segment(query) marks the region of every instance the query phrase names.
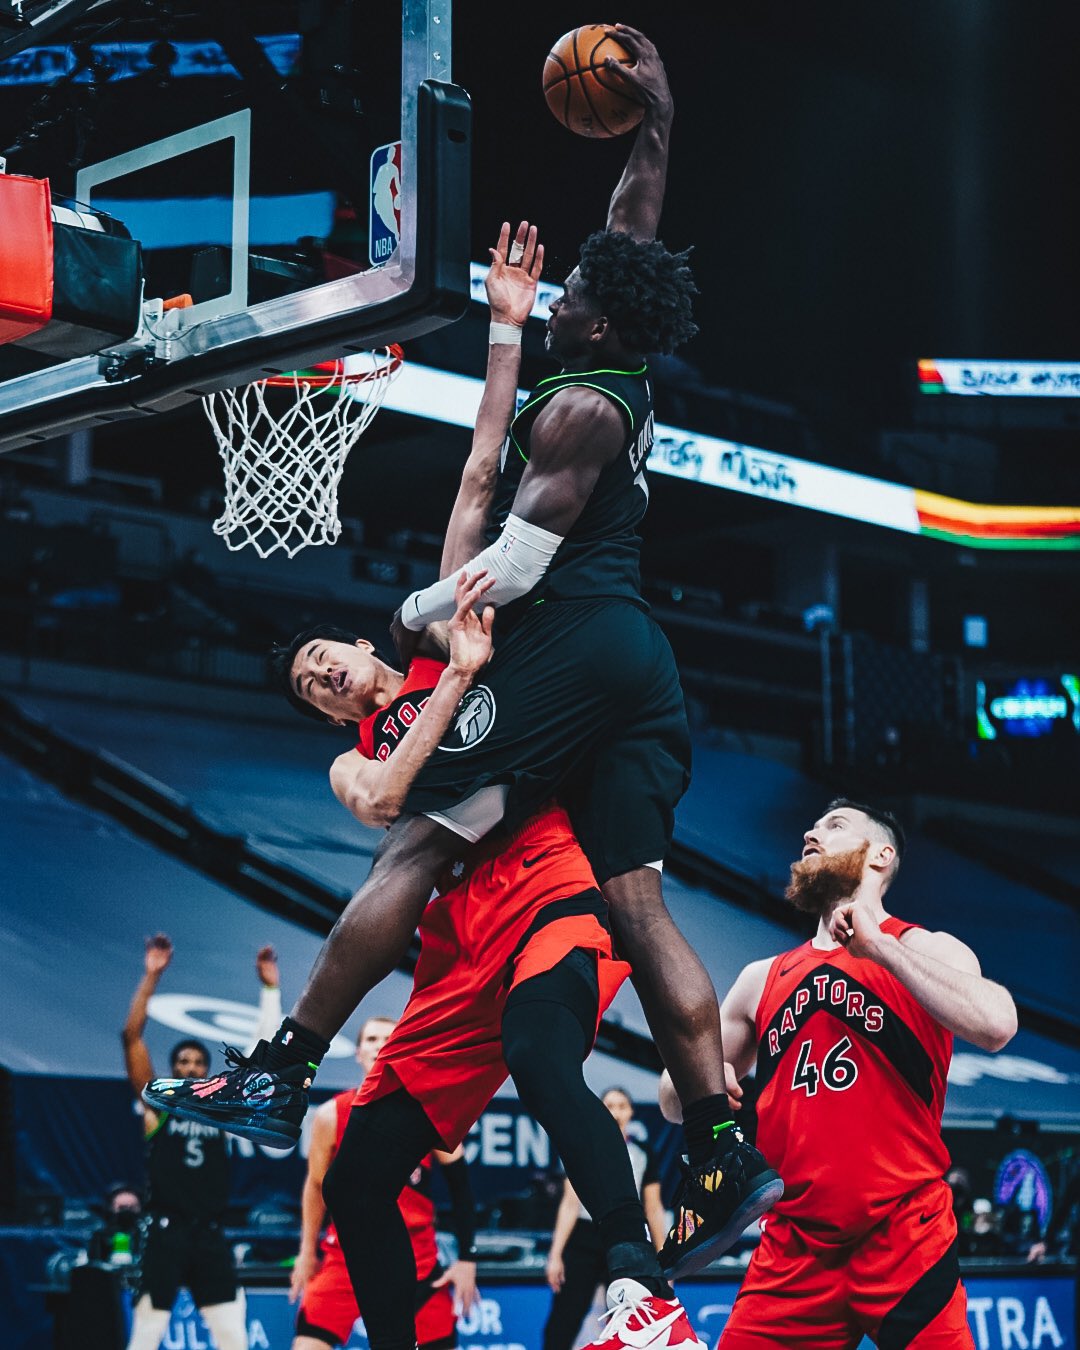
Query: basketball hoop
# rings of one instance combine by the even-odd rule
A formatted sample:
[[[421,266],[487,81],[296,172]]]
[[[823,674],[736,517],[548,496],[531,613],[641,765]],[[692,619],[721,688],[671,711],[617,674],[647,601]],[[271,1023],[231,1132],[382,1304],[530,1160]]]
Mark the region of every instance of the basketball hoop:
[[[404,360],[401,347],[393,344],[341,360],[320,363],[308,369],[284,373],[247,385],[206,394],[201,400],[219,447],[225,471],[224,513],[213,523],[213,530],[233,552],[250,544],[263,559],[280,547],[291,558],[304,546],[335,543],[342,531],[337,509],[337,489],[349,451],[373,420]]]

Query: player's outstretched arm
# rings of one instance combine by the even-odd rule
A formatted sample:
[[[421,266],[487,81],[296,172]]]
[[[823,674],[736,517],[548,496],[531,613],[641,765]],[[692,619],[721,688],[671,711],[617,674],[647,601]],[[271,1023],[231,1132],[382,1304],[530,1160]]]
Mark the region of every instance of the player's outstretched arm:
[[[611,199],[607,222],[607,229],[627,232],[640,241],[656,238],[666,185],[670,132],[673,115],[673,102],[663,64],[654,45],[636,29],[621,24],[611,26],[610,30],[635,59],[633,66],[625,66],[609,57],[607,63],[607,73],[615,85],[623,87],[628,96],[644,104],[645,113],[636,135],[627,164]]]
[[[449,625],[450,660],[415,723],[394,753],[386,761],[370,760],[353,749],[338,757],[331,766],[330,779],[334,794],[360,822],[373,827],[389,826],[398,818],[416,775],[440,742],[474,677],[490,658],[494,611],[487,605],[479,616],[475,609],[493,582],[483,572],[470,576],[464,572],[458,578],[455,591],[457,607]]]
[[[872,960],[891,972],[942,1026],[981,1048],[992,1052],[1002,1050],[1018,1030],[1015,1003],[1006,988],[983,976],[977,957],[968,946],[948,933],[909,929],[899,939],[883,932],[876,918],[863,904],[840,905],[830,922],[830,934],[855,954]]]
[[[517,489],[512,509],[499,538],[467,563],[467,570],[485,569],[495,580],[486,600],[496,606],[508,604],[528,594],[542,580],[560,544],[581,513],[603,468],[615,459],[624,444],[625,430],[621,415],[605,394],[574,386],[558,392],[535,421],[530,434],[530,458]],[[447,616],[450,599],[447,579],[409,596],[395,619],[413,632]]]
[[[333,1157],[336,1134],[336,1103],[332,1100],[322,1104],[314,1114],[309,1142],[308,1162],[301,1200],[301,1234],[300,1247],[291,1272],[289,1296],[291,1302],[295,1302],[302,1296],[304,1288],[314,1275],[319,1263],[318,1241],[326,1214],[326,1207],[322,1192],[322,1184]]]
[[[475,1203],[463,1147],[460,1145],[450,1153],[434,1150],[434,1157],[439,1162],[451,1198],[451,1225],[457,1242],[458,1258],[431,1287],[438,1288],[448,1285],[453,1286],[455,1307],[459,1314],[466,1313],[478,1302],[480,1297],[476,1282],[475,1228],[476,1224]]]
[[[155,1076],[144,1036],[148,1013],[148,1003],[155,991],[162,974],[172,959],[173,947],[170,939],[162,932],[145,940],[144,973],[134,993],[121,1034],[126,1073],[136,1098],[140,1097],[142,1090]],[[151,1122],[155,1117],[150,1113]]]
[[[544,246],[538,243],[536,227],[524,221],[519,224],[511,244],[509,222],[503,223],[496,247],[489,250],[491,263],[485,283],[491,317],[486,377],[470,450],[448,526],[440,568],[441,579],[454,574],[483,548],[489,513],[498,477],[501,450],[516,408],[522,330],[531,313],[543,264]]]
[[[553,1292],[557,1293],[562,1287],[565,1280],[565,1271],[563,1255],[568,1240],[577,1222],[580,1212],[580,1202],[570,1182],[568,1178],[564,1182],[563,1192],[557,1212],[546,1267],[546,1278]]]

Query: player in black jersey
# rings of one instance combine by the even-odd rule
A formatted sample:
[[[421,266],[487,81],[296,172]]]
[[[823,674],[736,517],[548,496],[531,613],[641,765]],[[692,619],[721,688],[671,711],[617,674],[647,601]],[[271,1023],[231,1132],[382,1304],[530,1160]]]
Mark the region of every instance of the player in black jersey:
[[[220,1226],[229,1195],[229,1169],[224,1132],[215,1125],[183,1120],[142,1106],[148,1177],[148,1226],[128,1350],[157,1350],[166,1330],[178,1289],[186,1286],[221,1350],[248,1350],[244,1294],[237,1287],[232,1254]],[[172,942],[162,933],[146,940],[143,975],[132,1000],[122,1034],[126,1073],[137,1098],[154,1074],[144,1035],[149,1001],[173,955]],[[210,1054],[203,1043],[191,1038],[177,1043],[170,1056],[174,1079],[203,1079],[209,1070]],[[273,1000],[264,995],[263,1018],[270,1016],[281,1006],[273,949],[263,948],[257,957],[257,968],[264,990],[273,991]]]
[[[442,866],[500,822],[514,827],[556,790],[570,808],[574,826],[609,906],[616,935],[660,1051],[683,1101],[690,1170],[696,1243],[688,1252],[682,1231],[673,1231],[663,1257],[672,1273],[685,1274],[707,1263],[780,1196],[782,1184],[733,1124],[725,1092],[718,1003],[706,971],[665,910],[660,875],[678,802],[689,780],[690,748],[682,694],[670,646],[650,617],[640,592],[637,527],[649,499],[644,469],[654,434],[646,352],[672,350],[696,331],[689,312],[694,289],[685,254],[671,254],[655,238],[663,198],[673,106],[663,66],[653,45],[636,30],[618,26],[636,64],[608,68],[646,110],[610,207],[606,230],[589,237],[549,321],[547,346],[564,371],[541,384],[511,426],[497,464],[473,466],[476,481],[463,483],[450,529],[476,532],[470,572],[486,571],[495,581],[484,601],[501,607],[494,658],[462,703],[461,713],[418,776],[371,869],[324,946],[301,998],[265,1053],[204,1102],[208,1119],[244,1120],[272,1082],[277,1098],[259,1113],[298,1133],[306,1080],[360,997],[397,963]],[[394,630],[406,665],[408,634],[454,612],[452,575],[406,600]],[[492,351],[521,337],[493,313]]]

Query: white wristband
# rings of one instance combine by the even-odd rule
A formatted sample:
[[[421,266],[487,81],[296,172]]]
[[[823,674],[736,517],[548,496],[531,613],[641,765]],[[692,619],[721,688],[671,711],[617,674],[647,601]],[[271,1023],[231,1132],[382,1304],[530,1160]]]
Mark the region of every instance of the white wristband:
[[[503,344],[508,345],[521,345],[522,329],[514,324],[495,322],[491,322],[489,329],[489,345]]]

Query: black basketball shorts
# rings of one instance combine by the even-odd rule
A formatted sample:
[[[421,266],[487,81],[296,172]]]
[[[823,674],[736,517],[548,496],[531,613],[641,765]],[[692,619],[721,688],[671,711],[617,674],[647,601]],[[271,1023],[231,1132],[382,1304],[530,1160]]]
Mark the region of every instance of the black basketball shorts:
[[[155,1214],[152,1218],[143,1251],[139,1288],[140,1295],[149,1294],[152,1306],[158,1309],[172,1309],[179,1287],[187,1287],[196,1306],[200,1308],[231,1302],[235,1299],[237,1286],[232,1252],[218,1224],[212,1221]]]
[[[442,742],[417,777],[405,803],[407,812],[427,814],[474,843],[500,822],[513,829],[556,793],[563,798],[598,881],[664,858],[671,839],[675,807],[689,783],[690,742],[678,672],[665,635],[647,613],[626,600],[543,601],[531,607],[504,640],[495,626],[495,654],[468,694]]]

